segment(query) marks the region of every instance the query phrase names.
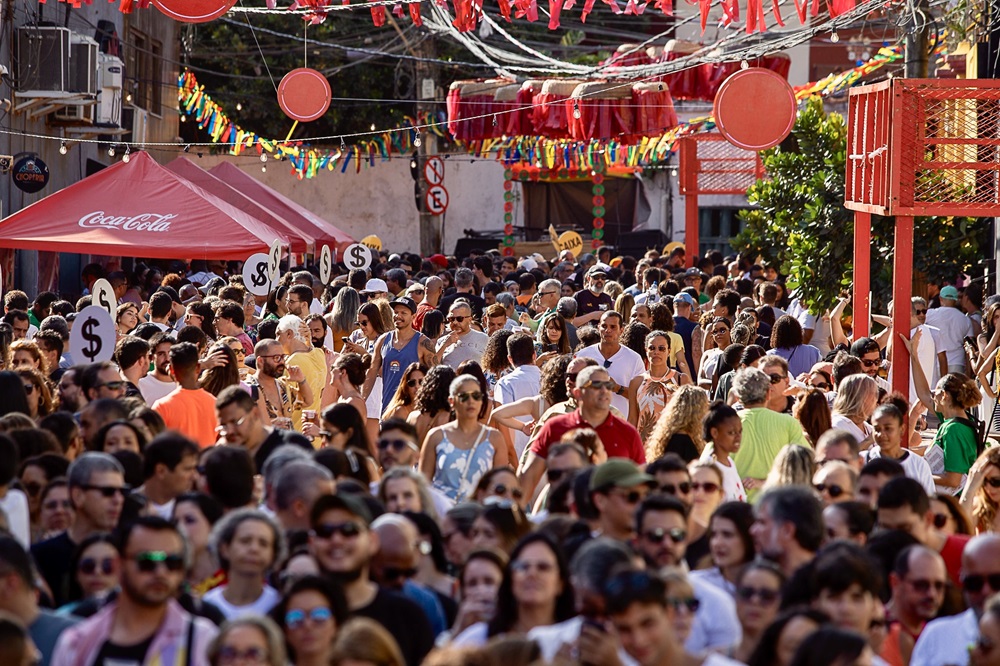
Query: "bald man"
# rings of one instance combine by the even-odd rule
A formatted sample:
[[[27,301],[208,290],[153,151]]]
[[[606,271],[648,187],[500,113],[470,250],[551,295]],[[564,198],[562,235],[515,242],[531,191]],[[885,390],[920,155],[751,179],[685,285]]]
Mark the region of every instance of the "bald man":
[[[436,276],[432,276],[426,279],[424,297],[418,305],[412,323],[413,328],[419,331],[422,325],[425,315],[432,310],[437,309],[443,294],[444,284],[441,278]]]
[[[926,625],[914,648],[910,666],[940,666],[944,664],[962,666],[969,664],[969,647],[974,644],[979,634],[978,619],[982,614],[985,601],[1000,590],[1000,536],[993,534],[982,534],[971,539],[965,547],[962,558],[962,583],[965,599],[970,608],[958,615],[936,619]]]
[[[373,522],[371,529],[378,537],[379,549],[371,561],[371,576],[380,586],[402,594],[421,606],[431,623],[435,636],[439,634],[449,627],[454,618],[447,618],[438,594],[414,580],[417,575],[422,546],[421,536],[415,524],[407,518],[398,514],[384,514]]]

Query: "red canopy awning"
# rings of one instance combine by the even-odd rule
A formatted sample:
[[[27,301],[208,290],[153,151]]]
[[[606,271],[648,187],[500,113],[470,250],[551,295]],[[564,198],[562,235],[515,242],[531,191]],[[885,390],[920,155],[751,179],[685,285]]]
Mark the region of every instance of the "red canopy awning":
[[[128,163],[120,162],[40,200],[0,221],[0,247],[72,253],[163,258],[242,260],[256,252],[266,252],[276,237],[287,245],[288,237],[158,164],[146,152],[135,152]]]
[[[315,243],[315,239],[278,214],[274,213],[228,184],[184,157],[179,157],[164,166],[170,170],[247,214],[263,222],[272,228],[280,231],[291,239],[291,251],[295,253],[312,253]]]
[[[262,183],[229,162],[222,162],[208,172],[219,178],[261,205],[266,207],[314,238],[318,247],[325,244],[337,249],[339,258],[347,246],[355,242],[353,238],[332,224],[268,186]]]

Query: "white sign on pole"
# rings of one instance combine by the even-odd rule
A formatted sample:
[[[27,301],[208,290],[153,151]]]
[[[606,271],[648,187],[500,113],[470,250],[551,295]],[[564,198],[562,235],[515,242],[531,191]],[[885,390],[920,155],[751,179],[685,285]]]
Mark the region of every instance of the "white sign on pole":
[[[272,281],[269,275],[269,270],[270,254],[260,253],[254,253],[244,262],[242,275],[245,288],[252,294],[256,296],[264,296],[268,295]]]
[[[92,293],[91,304],[95,306],[99,306],[107,312],[108,312],[113,322],[116,316],[118,303],[114,293],[114,290],[108,280],[101,278],[94,282],[91,293]]]
[[[320,263],[320,276],[322,284],[325,286],[329,284],[332,274],[332,266],[333,262],[331,249],[328,245],[324,245],[321,250]]]
[[[281,241],[277,238],[272,244],[269,252],[268,275],[271,282],[275,282],[278,278],[281,256]]]
[[[108,311],[98,304],[85,307],[76,317],[70,336],[70,346],[69,350],[74,363],[92,363],[111,360],[114,352],[116,340],[116,330],[113,318],[109,315]]]
[[[374,262],[374,251],[366,246],[358,243],[348,246],[344,253],[344,264],[350,270],[360,269],[363,270],[369,268]]]

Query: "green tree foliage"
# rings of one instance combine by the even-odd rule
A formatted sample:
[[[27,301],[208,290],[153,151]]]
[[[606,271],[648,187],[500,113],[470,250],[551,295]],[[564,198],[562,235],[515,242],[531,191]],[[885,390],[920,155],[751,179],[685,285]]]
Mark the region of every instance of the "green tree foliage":
[[[847,128],[842,115],[824,112],[822,101],[814,96],[800,110],[791,136],[779,146],[761,154],[769,179],[759,181],[746,192],[752,208],[739,213],[746,226],[730,243],[743,256],[775,263],[787,278],[787,286],[798,289],[799,296],[812,311],[826,311],[853,279],[853,212],[844,208]],[[987,246],[988,222],[967,218],[925,217],[915,218],[914,243],[914,271],[931,279],[954,278],[961,272],[977,272],[983,266],[979,248]],[[894,218],[872,216],[872,272],[873,308],[882,309],[891,297],[894,248]]]

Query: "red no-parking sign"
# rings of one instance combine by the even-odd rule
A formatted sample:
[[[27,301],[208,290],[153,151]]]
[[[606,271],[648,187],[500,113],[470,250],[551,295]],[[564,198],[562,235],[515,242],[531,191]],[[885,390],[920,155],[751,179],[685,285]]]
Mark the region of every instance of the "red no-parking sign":
[[[434,185],[427,189],[425,197],[425,206],[428,213],[435,215],[439,215],[443,213],[447,210],[449,201],[448,191],[441,185]]]

